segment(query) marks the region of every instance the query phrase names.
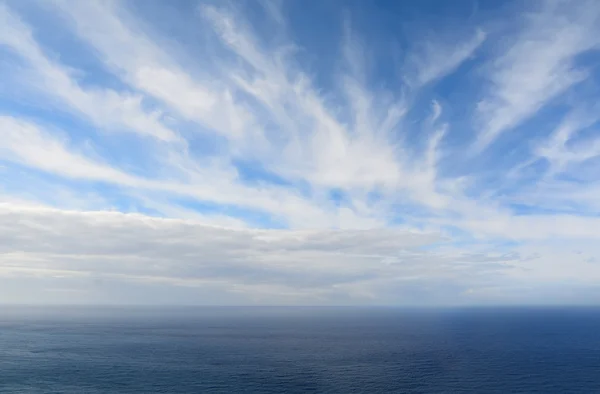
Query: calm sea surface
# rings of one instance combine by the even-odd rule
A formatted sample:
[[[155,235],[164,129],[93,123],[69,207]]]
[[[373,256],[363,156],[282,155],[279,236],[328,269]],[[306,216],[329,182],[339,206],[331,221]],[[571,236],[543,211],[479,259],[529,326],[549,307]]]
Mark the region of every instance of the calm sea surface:
[[[67,308],[0,307],[0,393],[400,393],[600,393],[600,309],[579,308],[463,309],[429,310],[310,308]]]

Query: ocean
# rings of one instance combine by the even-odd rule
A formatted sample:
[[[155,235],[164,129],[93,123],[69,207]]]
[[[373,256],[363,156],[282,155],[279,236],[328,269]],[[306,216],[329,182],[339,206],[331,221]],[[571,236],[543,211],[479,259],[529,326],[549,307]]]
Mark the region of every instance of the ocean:
[[[0,307],[0,393],[600,393],[600,308],[473,308],[451,309],[341,308],[233,308],[175,307],[171,308],[123,307]]]

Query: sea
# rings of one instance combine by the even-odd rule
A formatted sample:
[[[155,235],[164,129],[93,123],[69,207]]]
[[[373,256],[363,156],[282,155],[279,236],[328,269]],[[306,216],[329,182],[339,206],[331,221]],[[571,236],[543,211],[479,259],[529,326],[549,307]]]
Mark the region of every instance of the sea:
[[[600,309],[577,307],[464,308],[416,309],[386,308],[238,307],[11,307],[0,307],[0,393],[423,393],[600,393]]]

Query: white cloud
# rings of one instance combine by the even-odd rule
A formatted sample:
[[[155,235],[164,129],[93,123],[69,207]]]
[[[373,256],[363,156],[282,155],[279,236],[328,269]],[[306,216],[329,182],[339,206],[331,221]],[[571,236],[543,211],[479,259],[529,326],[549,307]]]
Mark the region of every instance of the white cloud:
[[[520,241],[531,240],[556,239],[595,239],[599,237],[600,223],[599,218],[564,214],[555,214],[551,215],[535,214],[516,216],[511,215],[506,212],[495,217],[468,218],[461,221],[458,225],[480,236],[499,236],[506,239],[511,239]]]
[[[7,116],[0,116],[0,129],[3,137],[0,146],[0,158],[40,169],[49,172],[76,178],[93,179],[118,183],[135,184],[135,179],[127,175],[102,164],[93,162],[79,154],[70,152],[63,141],[56,137],[56,135],[45,132],[33,124]]]
[[[285,188],[264,186],[259,188],[245,185],[237,180],[237,175],[228,168],[211,167],[196,170],[192,173],[193,177],[183,182],[170,179],[148,179],[129,174],[104,163],[92,160],[68,146],[68,141],[58,138],[55,132],[51,132],[33,123],[6,116],[0,116],[0,129],[5,137],[0,144],[0,158],[54,174],[76,179],[105,182],[128,188],[143,190],[151,190],[186,196],[222,204],[231,204],[261,210],[287,220],[293,227],[373,227],[377,222],[371,219],[358,216],[351,211],[343,209],[331,212]]]
[[[103,88],[82,88],[73,77],[68,69],[55,61],[49,59],[35,41],[31,29],[21,21],[19,17],[10,12],[5,5],[0,3],[0,44],[6,45],[25,59],[30,64],[31,70],[23,71],[20,80],[26,80],[30,89],[39,90],[46,96],[54,97],[66,104],[73,110],[91,119],[94,124],[109,129],[117,129],[149,135],[164,141],[176,141],[180,138],[160,122],[161,113],[146,113],[142,107],[142,97],[135,94],[126,94]]]
[[[580,163],[600,155],[600,139],[595,137],[587,138],[583,141],[579,141],[573,146],[572,139],[582,130],[594,125],[600,118],[597,112],[599,108],[595,108],[588,113],[576,110],[569,114],[563,120],[556,128],[547,140],[537,146],[535,152],[538,157],[546,159],[550,163],[551,167],[549,171],[550,175],[566,170],[569,165],[575,163]]]
[[[481,30],[478,30],[467,40],[463,42],[458,41],[454,44],[426,41],[419,45],[422,47],[417,52],[412,59],[414,66],[417,70],[416,83],[422,85],[438,80],[448,75],[454,71],[463,63],[473,56],[474,52],[482,45],[486,38],[486,34]]]
[[[524,15],[525,27],[514,39],[512,45],[498,49],[502,54],[490,64],[489,76],[492,86],[490,92],[479,104],[481,131],[475,146],[478,150],[485,148],[502,133],[516,126],[533,115],[542,107],[558,95],[587,77],[587,71],[577,65],[576,57],[585,52],[597,48],[600,43],[600,8],[596,2],[580,1],[569,2],[545,2],[540,11]]]
[[[442,107],[438,101],[437,100],[433,100],[432,103],[432,123],[434,123],[438,120],[442,113]]]
[[[262,48],[253,32],[242,23],[237,23],[233,12],[206,5],[202,10],[204,17],[213,24],[224,45],[245,61],[253,68],[254,72],[234,68],[230,70],[240,88],[254,97],[268,112],[280,128],[282,135],[277,136],[280,142],[265,146],[248,145],[248,149],[260,152],[259,158],[272,170],[287,178],[305,180],[315,187],[343,189],[356,198],[373,189],[380,189],[391,195],[405,194],[407,198],[421,199],[425,196],[425,201],[435,201],[438,197],[435,192],[422,186],[431,182],[431,173],[423,174],[421,168],[429,163],[409,160],[398,137],[402,118],[406,111],[404,99],[385,92],[371,92],[364,85],[366,69],[360,64],[361,46],[353,36],[347,24],[343,53],[349,73],[342,75],[340,80],[351,110],[351,121],[342,122],[335,110],[313,85],[311,80],[287,54],[287,50],[292,44],[279,48]]]
[[[205,76],[207,80],[202,82],[188,74],[166,53],[156,43],[137,28],[134,19],[128,16],[124,9],[114,2],[84,2],[64,0],[54,0],[53,2],[75,27],[78,34],[97,50],[102,61],[126,82],[137,89],[164,102],[172,109],[190,120],[194,120],[211,129],[232,138],[238,137],[253,120],[251,115],[241,106],[237,105],[229,92],[225,89],[220,91],[209,85],[210,76]]]
[[[0,207],[0,276],[17,278],[28,277],[103,278],[107,280],[131,281],[149,284],[160,282],[178,286],[198,287],[218,285],[223,293],[237,292],[243,287],[245,293],[254,294],[272,288],[294,293],[311,292],[315,294],[343,293],[352,298],[352,286],[366,286],[377,296],[377,282],[394,280],[415,281],[459,280],[474,275],[494,275],[505,268],[496,264],[506,262],[506,257],[462,253],[444,254],[422,251],[418,248],[440,241],[440,236],[433,233],[388,229],[365,231],[303,231],[235,229],[208,226],[187,220],[153,218],[137,214],[124,214],[116,212],[77,212],[2,203]],[[218,303],[218,293],[215,298],[198,302]],[[478,281],[472,278],[468,286],[476,286]]]

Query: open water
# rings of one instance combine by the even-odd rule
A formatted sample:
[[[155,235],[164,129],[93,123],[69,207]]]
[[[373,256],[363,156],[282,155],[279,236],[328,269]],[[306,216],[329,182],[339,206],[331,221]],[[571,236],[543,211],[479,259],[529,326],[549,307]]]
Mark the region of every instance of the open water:
[[[600,393],[600,308],[491,308],[408,310],[384,308],[166,308],[0,307],[0,393],[441,393]]]

